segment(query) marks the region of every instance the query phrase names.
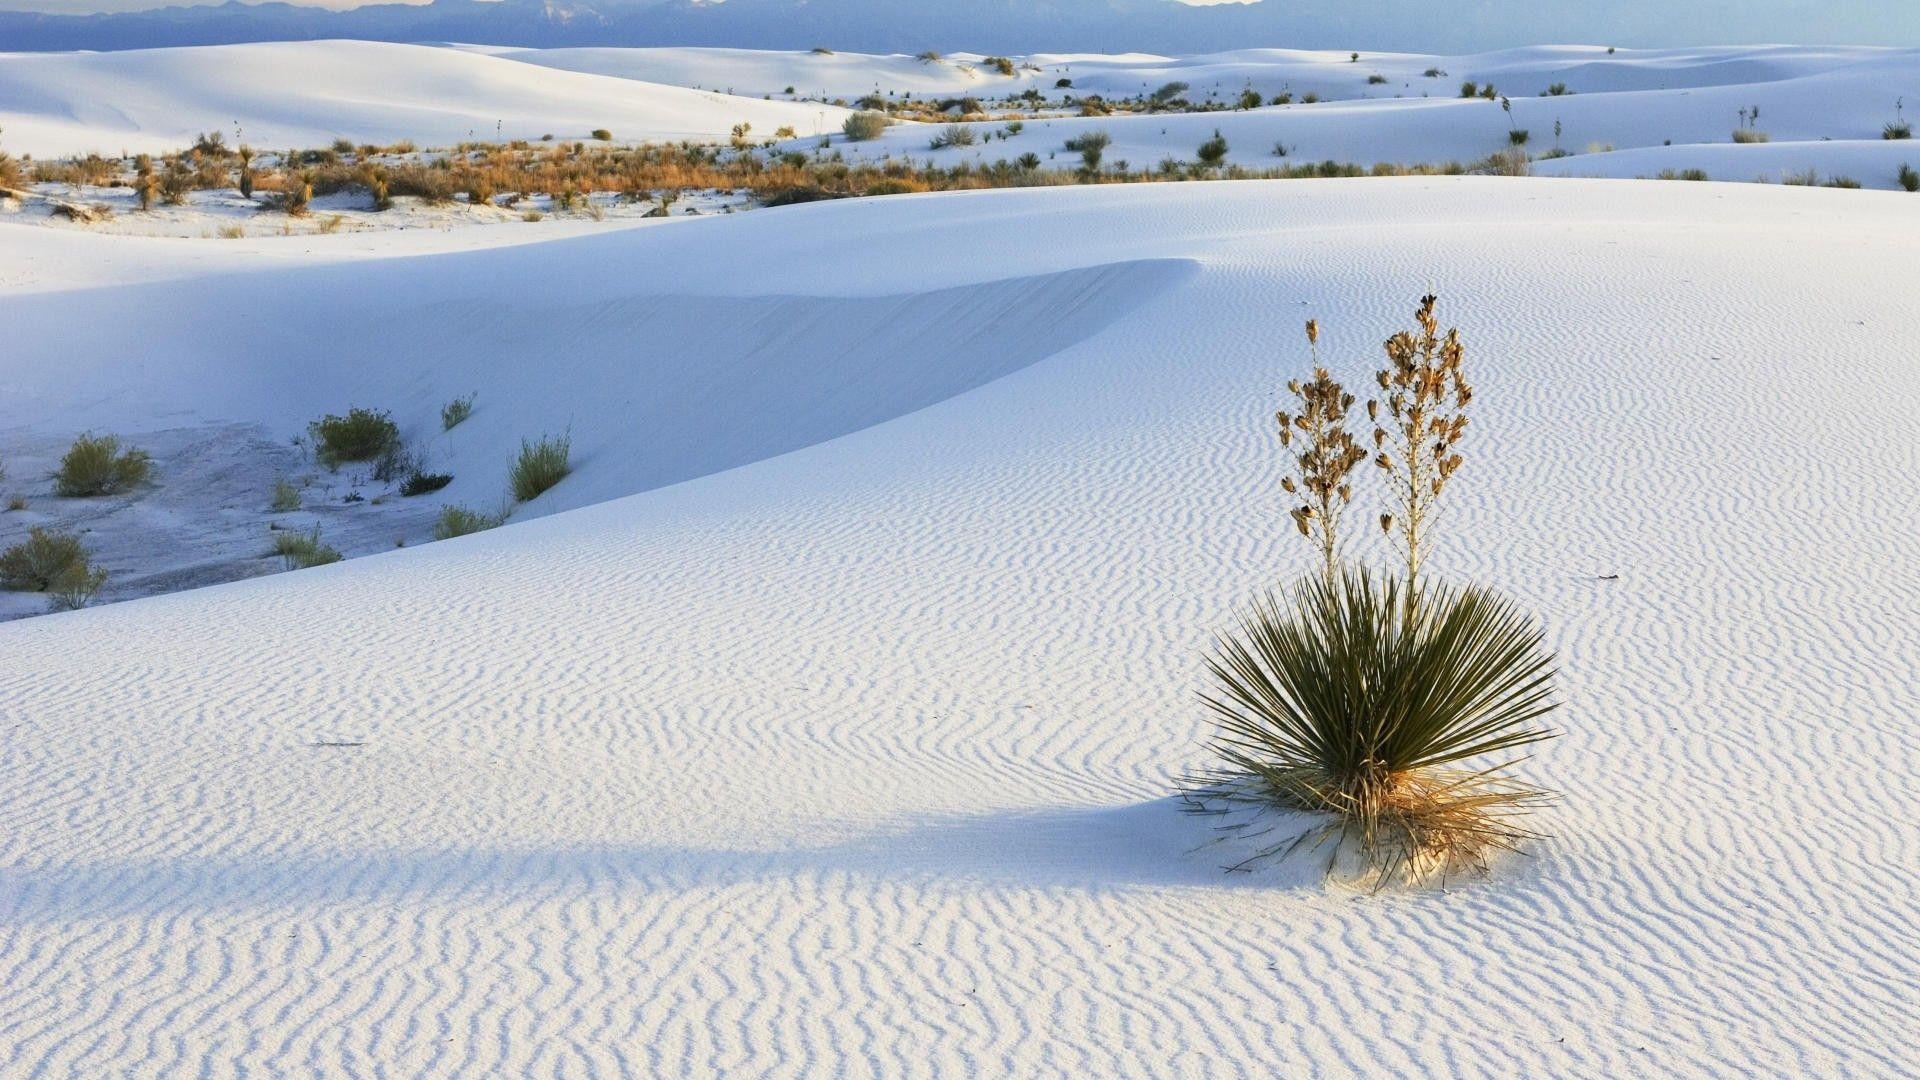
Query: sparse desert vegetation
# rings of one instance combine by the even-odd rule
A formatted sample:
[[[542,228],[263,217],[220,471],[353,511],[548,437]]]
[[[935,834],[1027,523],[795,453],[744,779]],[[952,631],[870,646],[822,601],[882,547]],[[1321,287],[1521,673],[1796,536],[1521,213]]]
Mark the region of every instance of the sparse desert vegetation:
[[[509,487],[514,499],[520,502],[531,501],[558,484],[571,470],[570,458],[571,438],[567,435],[543,436],[537,441],[522,440],[520,451],[510,470]]]
[[[504,524],[506,514],[490,514],[458,505],[448,505],[442,509],[434,525],[433,535],[436,540],[444,540],[492,529]]]
[[[152,471],[151,458],[145,451],[135,448],[123,448],[117,436],[87,434],[78,438],[62,458],[54,476],[56,492],[63,497],[84,498],[119,494],[148,481]]]
[[[353,407],[344,416],[329,414],[311,423],[309,429],[316,460],[331,467],[346,463],[373,461],[393,452],[400,444],[398,428],[387,411]]]
[[[309,568],[341,561],[343,556],[340,551],[322,541],[320,528],[316,525],[309,531],[280,530],[273,533],[274,552],[281,558],[286,569],[293,570]]]

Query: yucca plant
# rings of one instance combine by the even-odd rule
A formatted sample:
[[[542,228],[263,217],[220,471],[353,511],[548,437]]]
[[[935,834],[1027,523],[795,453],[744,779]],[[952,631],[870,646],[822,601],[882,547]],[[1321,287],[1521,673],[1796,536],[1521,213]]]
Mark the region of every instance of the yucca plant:
[[[1320,329],[1316,320],[1307,320],[1305,330],[1314,358],[1314,377],[1307,382],[1289,381],[1288,390],[1299,403],[1296,414],[1281,409],[1276,415],[1282,447],[1290,450],[1297,434],[1304,445],[1294,457],[1294,473],[1281,478],[1282,490],[1304,500],[1290,512],[1299,534],[1313,540],[1321,551],[1323,575],[1329,582],[1336,578],[1340,564],[1339,521],[1354,496],[1349,474],[1369,456],[1347,430],[1347,416],[1356,399],[1318,363],[1317,344]]]
[[[1510,776],[1511,761],[1484,761],[1554,736],[1537,722],[1554,708],[1552,663],[1536,624],[1508,602],[1479,588],[1424,585],[1417,604],[1407,602],[1402,581],[1377,582],[1365,572],[1348,572],[1337,581],[1305,579],[1289,595],[1267,594],[1246,612],[1236,630],[1221,636],[1207,662],[1215,687],[1203,696],[1218,726],[1215,748],[1224,765],[1189,779],[1185,794],[1191,809],[1219,814],[1241,809],[1303,812],[1327,817],[1256,851],[1229,869],[1243,869],[1265,858],[1329,846],[1329,873],[1350,849],[1374,885],[1485,868],[1487,854],[1535,836],[1518,820],[1549,795]],[[1255,812],[1223,828],[1228,835],[1247,835],[1266,818]]]
[[[1383,513],[1379,521],[1384,532],[1398,530],[1404,545],[1409,603],[1418,598],[1419,575],[1429,541],[1428,531],[1436,503],[1463,459],[1454,451],[1468,424],[1465,410],[1473,394],[1461,371],[1465,348],[1456,327],[1441,336],[1436,312],[1437,297],[1424,295],[1415,316],[1419,332],[1398,332],[1384,344],[1390,365],[1375,375],[1383,398],[1368,401],[1369,418],[1374,422],[1375,463],[1387,476],[1398,513]]]

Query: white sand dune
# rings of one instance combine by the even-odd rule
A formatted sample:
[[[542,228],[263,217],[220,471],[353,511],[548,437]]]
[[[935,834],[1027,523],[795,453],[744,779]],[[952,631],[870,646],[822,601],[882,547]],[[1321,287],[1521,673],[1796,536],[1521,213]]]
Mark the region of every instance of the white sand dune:
[[[0,269],[28,245],[48,273],[0,284],[0,437],[72,423],[296,422],[346,396],[388,403],[411,428],[451,392],[481,391],[459,482],[504,459],[518,435],[571,423],[587,452],[541,521],[313,570],[0,626],[0,1075],[758,1075],[1899,1076],[1920,1036],[1910,961],[1920,909],[1918,457],[1906,430],[1920,396],[1919,200],[1888,193],[1593,181],[1418,178],[988,192],[822,204],[491,249],[481,230],[455,241],[356,236],[224,245],[0,228]],[[1372,897],[1330,891],[1301,865],[1233,877],[1166,796],[1174,776],[1204,762],[1198,650],[1250,592],[1308,566],[1281,508],[1271,416],[1317,316],[1324,359],[1357,382],[1427,288],[1469,341],[1476,415],[1435,568],[1503,588],[1541,616],[1560,658],[1564,731],[1525,770],[1566,797],[1540,824],[1555,836],[1484,885]]]
[[[205,130],[270,148],[322,146],[338,138],[383,144],[405,139],[436,147],[474,139],[585,139],[593,129],[606,128],[622,141],[723,140],[733,125],[745,122],[769,134],[788,125],[803,133],[838,129],[845,113],[830,106],[768,101],[540,68],[476,53],[434,47],[354,41],[318,41],[159,49],[108,53],[0,54],[0,125],[7,150],[46,157],[84,153],[177,151]]]

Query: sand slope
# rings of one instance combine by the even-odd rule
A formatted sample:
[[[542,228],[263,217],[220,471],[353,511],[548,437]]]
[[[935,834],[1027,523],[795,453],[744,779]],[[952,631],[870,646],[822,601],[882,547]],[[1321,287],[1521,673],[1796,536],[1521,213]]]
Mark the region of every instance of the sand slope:
[[[859,1075],[1898,1075],[1918,1038],[1908,960],[1920,911],[1914,520],[1920,462],[1905,429],[1920,395],[1920,281],[1907,249],[1920,201],[1887,194],[1705,185],[1419,179],[1002,192],[823,205],[494,250],[369,259],[342,249],[177,270],[165,294],[94,294],[124,334],[117,375],[145,387],[203,379],[214,401],[253,354],[261,403],[298,393],[271,351],[231,345],[201,319],[213,291],[306,287],[360,348],[384,340],[404,383],[474,311],[413,282],[516,283],[512,321],[550,333],[553,392],[582,404],[632,361],[666,388],[689,385],[646,349],[662,296],[726,299],[733,321],[845,319],[852,299],[877,328],[944,310],[876,367],[826,367],[718,426],[799,433],[810,404],[922,382],[937,404],[740,468],[483,535],[310,571],[0,627],[0,1074]],[[1249,591],[1308,565],[1283,521],[1269,424],[1280,384],[1303,363],[1299,323],[1318,316],[1327,360],[1357,378],[1428,286],[1468,337],[1478,412],[1436,567],[1503,587],[1542,615],[1561,658],[1565,732],[1527,771],[1566,796],[1536,857],[1449,894],[1352,897],[1287,868],[1231,879],[1164,795],[1201,757],[1197,649]],[[579,478],[610,492],[630,462],[673,461],[673,433],[635,422]],[[1060,338],[1004,291],[1093,306]],[[178,245],[119,239],[160,263]],[[342,353],[346,381],[386,378]],[[1003,322],[962,297],[1001,296]],[[991,382],[932,373],[962,363]]]
[[[540,68],[470,52],[421,46],[352,41],[318,41],[159,49],[109,53],[0,54],[0,125],[7,150],[41,156],[178,150],[203,131],[221,131],[229,141],[274,148],[321,146],[338,138],[383,144],[406,139],[429,147],[467,140],[584,138],[601,127],[625,141],[725,138],[733,125],[746,122],[769,134],[788,125],[803,133],[838,129],[844,112],[828,106],[765,101]]]

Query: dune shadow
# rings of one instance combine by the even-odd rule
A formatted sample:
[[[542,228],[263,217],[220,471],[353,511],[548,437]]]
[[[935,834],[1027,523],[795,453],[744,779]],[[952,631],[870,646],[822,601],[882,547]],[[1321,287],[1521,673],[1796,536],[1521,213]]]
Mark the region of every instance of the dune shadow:
[[[1210,819],[1185,813],[1178,799],[1164,798],[1125,806],[1049,808],[915,819],[822,845],[779,850],[664,844],[593,845],[541,848],[478,847],[139,860],[0,870],[0,924],[26,926],[255,907],[298,909],[375,903],[534,903],[588,893],[674,891],[780,881],[870,879],[874,882],[1001,891],[1058,890],[1101,892],[1176,889],[1292,889],[1318,883],[1318,871],[1298,860],[1265,865],[1250,873],[1228,873],[1222,851],[1206,846],[1215,836]]]

